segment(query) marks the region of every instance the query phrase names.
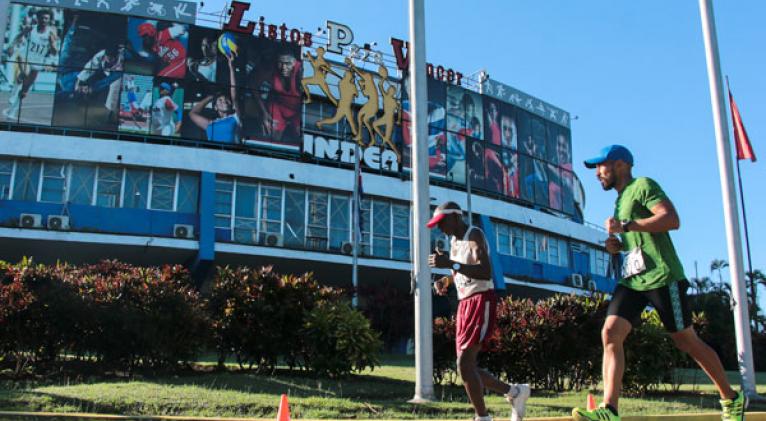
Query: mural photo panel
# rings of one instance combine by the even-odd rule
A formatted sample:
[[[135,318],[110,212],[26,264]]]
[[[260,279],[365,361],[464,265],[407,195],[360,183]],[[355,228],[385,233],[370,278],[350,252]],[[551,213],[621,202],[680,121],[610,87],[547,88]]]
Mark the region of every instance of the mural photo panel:
[[[500,119],[501,145],[503,148],[507,148],[515,150],[518,150],[518,133],[516,108],[508,104],[502,104],[501,108]]]
[[[242,91],[233,86],[215,85],[202,83],[188,85],[184,93],[183,120],[181,131],[183,137],[233,145],[241,143],[242,119],[240,113],[240,99]]]
[[[484,153],[484,157],[485,165],[484,169],[485,189],[491,192],[498,194],[505,195],[507,178],[507,169],[502,160],[501,149],[494,146],[486,145]]]
[[[561,174],[561,170],[555,165],[550,163],[546,165],[548,177],[548,206],[552,209],[561,211],[563,206],[562,191],[563,187]]]
[[[466,164],[468,173],[467,177],[470,177],[471,185],[472,190],[482,189],[486,189],[485,180],[485,144],[477,139],[467,139],[467,151]]]
[[[14,4],[10,6],[8,24],[6,30],[6,42],[0,66],[0,103],[1,114],[0,120],[43,125],[50,125],[53,111],[56,74],[59,58],[64,17],[61,9]]]
[[[247,69],[253,69],[246,73],[244,89],[252,94],[247,98],[251,103],[248,109],[255,105],[260,112],[260,121],[245,125],[244,139],[273,146],[298,150],[302,143],[302,123],[303,95],[301,84],[303,73],[300,47],[294,44],[254,38],[255,42],[248,44],[248,54]]]
[[[218,39],[221,35],[220,31],[212,29],[199,27],[191,27],[189,35],[186,65],[186,78],[189,82],[196,83],[204,82],[209,83],[217,83],[217,69],[221,66],[225,66],[226,57],[220,52],[217,45]]]
[[[161,21],[134,17],[129,17],[126,34],[127,35],[126,70],[131,73],[178,79],[185,78],[188,41],[188,25],[179,23]]]
[[[466,137],[460,134],[447,131],[447,171],[446,176],[447,180],[460,184],[465,184],[466,180],[466,166],[467,152]]]
[[[97,13],[68,10],[66,14],[65,35],[62,44],[60,63],[58,73],[53,124],[59,126],[85,128],[100,130],[116,130],[119,124],[121,80],[124,67],[126,17],[107,15]]]
[[[153,82],[154,78],[150,76],[125,74],[123,77],[122,90],[120,96],[119,131],[126,132],[148,134],[150,129],[153,88]]]
[[[167,136],[175,137],[180,136],[181,132],[183,110],[184,90],[180,85],[178,80],[170,78],[155,78],[152,92],[152,96],[150,133],[154,135]]]
[[[503,194],[510,198],[520,198],[520,192],[519,175],[520,173],[518,161],[519,155],[514,151],[507,149],[501,149],[501,159],[503,164],[505,179],[503,185],[504,187]]]

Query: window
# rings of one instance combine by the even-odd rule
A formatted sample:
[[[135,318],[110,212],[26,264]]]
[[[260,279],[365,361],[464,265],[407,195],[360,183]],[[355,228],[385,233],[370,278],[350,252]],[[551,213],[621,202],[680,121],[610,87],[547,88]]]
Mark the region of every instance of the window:
[[[66,176],[65,172],[66,168],[64,164],[47,162],[43,164],[43,175],[40,201],[44,202],[59,203],[63,203],[65,190]]]
[[[234,215],[234,240],[239,243],[254,244],[258,243],[257,205],[258,195],[258,184],[236,181],[236,200]]]
[[[548,263],[555,265],[560,265],[559,258],[559,248],[558,244],[559,240],[550,236],[548,239]]]
[[[261,198],[260,205],[260,232],[267,233],[281,234],[282,204],[282,190],[281,186],[269,185],[262,184],[260,191]]]
[[[5,199],[10,199],[11,193],[11,185],[13,170],[13,164],[14,164],[12,160],[6,160],[2,159],[0,162],[0,200]]]
[[[392,207],[393,234],[392,241],[392,258],[398,260],[410,261],[410,215],[409,206],[407,205],[394,204]]]
[[[133,169],[126,169],[123,207],[128,208],[146,209],[148,196],[149,174],[149,170]]]
[[[305,243],[305,220],[306,198],[305,190],[301,189],[285,189],[285,214],[284,245],[292,247],[303,247]]]
[[[120,207],[120,196],[123,172],[123,170],[119,168],[107,167],[98,167],[96,203],[97,206],[110,207]]]
[[[307,242],[306,247],[313,249],[327,249],[328,243],[328,194],[325,192],[309,191],[308,196],[307,223],[307,234],[306,238]]]
[[[543,234],[537,233],[535,237],[536,237],[536,242],[538,251],[537,260],[541,262],[548,263],[548,237]]]
[[[16,167],[16,175],[14,181],[14,188],[13,197],[15,200],[36,201],[38,189],[41,166],[40,162],[24,161],[18,161]]]
[[[558,244],[559,246],[559,265],[563,267],[569,267],[568,250],[568,242],[565,240],[559,240]]]
[[[192,174],[187,174],[181,173],[179,176],[178,195],[177,202],[177,212],[194,213],[198,213],[199,176]]]
[[[93,205],[93,197],[96,167],[91,165],[79,164],[73,164],[71,168],[69,188],[69,196],[68,201],[71,203],[86,205]]]
[[[329,245],[331,250],[339,250],[344,242],[350,241],[351,237],[350,221],[351,209],[351,202],[349,196],[332,195],[330,205],[331,209],[330,222],[330,243]]]
[[[512,254],[515,256],[520,257],[524,257],[524,245],[523,230],[520,228],[514,227],[511,229],[512,239],[512,247],[513,245]]]
[[[373,256],[386,258],[390,258],[391,252],[391,207],[390,202],[386,201],[375,200],[373,203]]]
[[[362,236],[361,241],[360,254],[367,256],[371,255],[370,245],[371,241],[370,233],[372,220],[372,211],[371,213],[372,201],[369,199],[362,199],[360,209],[360,222]]]
[[[170,211],[174,210],[174,202],[176,179],[176,173],[172,172],[159,171],[155,170],[152,175],[151,205],[150,208],[157,210],[165,210]]]
[[[511,254],[511,239],[510,226],[506,224],[500,223],[496,223],[497,237],[497,246],[499,254]]]
[[[216,185],[215,208],[215,224],[216,228],[220,228],[231,229],[231,219],[233,195],[233,180],[229,178],[216,178]]]
[[[609,263],[609,255],[605,252],[600,250],[592,249],[592,252],[595,257],[595,264],[593,273],[598,275],[605,276],[607,275],[607,271]]]
[[[525,243],[525,258],[532,260],[537,260],[537,250],[536,235],[533,231],[524,231]]]

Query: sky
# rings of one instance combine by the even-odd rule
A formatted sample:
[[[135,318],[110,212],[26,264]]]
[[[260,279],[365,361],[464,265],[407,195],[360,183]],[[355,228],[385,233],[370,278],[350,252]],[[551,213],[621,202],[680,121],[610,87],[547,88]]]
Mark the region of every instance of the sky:
[[[570,112],[574,119],[572,125],[573,160],[586,192],[585,220],[601,225],[612,213],[616,192],[602,190],[593,172],[581,164],[605,145],[617,143],[627,146],[635,156],[634,176],[648,176],[658,181],[673,202],[681,218],[681,228],[671,234],[688,277],[710,276],[710,262],[714,259],[728,260],[718,162],[698,1],[629,0],[504,0],[486,1],[426,0],[426,60],[469,74],[485,68],[493,78]],[[722,70],[729,77],[733,92],[759,162],[741,161],[749,228],[753,267],[766,271],[766,188],[761,184],[766,178],[766,58],[764,51],[766,4],[763,0],[715,1],[714,6]],[[266,22],[314,32],[329,19],[352,27],[356,44],[377,42],[377,49],[391,55],[390,37],[408,39],[408,1],[336,0],[314,1],[255,0],[244,17],[253,20],[265,15]],[[202,12],[219,12],[226,7],[222,0],[205,1]]]

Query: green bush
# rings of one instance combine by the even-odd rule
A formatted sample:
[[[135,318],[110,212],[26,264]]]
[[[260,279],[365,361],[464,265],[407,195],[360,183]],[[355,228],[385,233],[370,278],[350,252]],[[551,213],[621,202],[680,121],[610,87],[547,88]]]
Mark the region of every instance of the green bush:
[[[662,383],[677,383],[672,376],[676,368],[683,366],[686,356],[678,350],[664,328],[657,312],[653,310],[643,312],[641,317],[642,323],[638,326],[634,327],[624,344],[626,366],[623,381],[623,387],[625,391],[641,394],[658,389]]]
[[[355,372],[359,372],[368,367],[372,369],[379,364],[379,351],[382,346],[379,333],[371,329],[369,321],[359,312],[351,308],[347,302],[321,302],[307,314],[300,335],[303,341],[303,360],[307,368],[317,375],[333,377],[339,377]]]

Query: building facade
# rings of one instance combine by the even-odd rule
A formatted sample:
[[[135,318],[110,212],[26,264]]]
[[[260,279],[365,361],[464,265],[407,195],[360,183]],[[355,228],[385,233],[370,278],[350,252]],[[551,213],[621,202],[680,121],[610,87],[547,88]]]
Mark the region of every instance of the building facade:
[[[406,286],[410,281],[412,237],[408,81],[398,40],[392,40],[393,53],[387,54],[351,44],[335,55],[332,27],[328,39],[262,22],[249,32],[216,29],[148,16],[13,1],[3,17],[5,29],[0,107],[4,108],[0,130],[0,259],[14,261],[29,255],[40,261],[91,262],[110,257],[141,264],[184,263],[202,280],[216,264],[274,265],[282,272],[314,272],[322,282],[348,286],[351,281],[356,150],[362,167],[359,260],[361,283],[392,281]],[[491,79],[472,84],[440,66],[429,66],[429,156],[432,205],[452,199],[466,208],[470,191],[472,222],[482,228],[488,237],[496,281],[518,296],[542,296],[558,291],[612,290],[615,282],[603,244],[607,234],[583,222],[584,194],[571,165],[571,135],[566,112]],[[440,232],[431,232],[432,246],[446,249],[450,243]]]

